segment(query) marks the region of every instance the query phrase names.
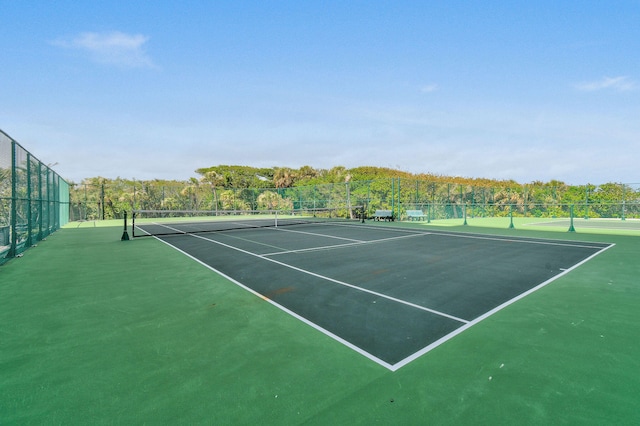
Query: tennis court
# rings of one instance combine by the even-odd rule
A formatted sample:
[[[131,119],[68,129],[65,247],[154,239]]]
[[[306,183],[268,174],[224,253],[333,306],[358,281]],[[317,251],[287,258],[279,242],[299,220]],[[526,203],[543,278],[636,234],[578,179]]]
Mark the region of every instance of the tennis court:
[[[365,224],[353,221],[286,222],[280,218],[280,226],[270,226],[265,222],[226,220],[226,227],[220,227],[220,221],[213,221],[214,232],[205,232],[203,222],[176,221],[170,222],[155,221],[136,225],[135,233],[157,234],[159,239],[304,322],[386,368],[394,371],[443,343],[492,314],[570,271],[612,246],[606,243],[552,240],[471,234]]]
[[[640,230],[640,220],[636,219],[626,219],[622,220],[619,218],[575,218],[571,219],[559,219],[526,223],[530,226],[550,226],[568,229],[572,226],[579,229],[608,230],[636,231]]]
[[[33,249],[2,266],[0,363],[4,366],[0,395],[3,422],[10,424],[56,423],[127,424],[525,424],[638,424],[639,346],[636,335],[640,244],[636,235],[526,230],[521,228],[462,226],[442,228],[432,224],[360,223],[344,219],[338,224],[314,224],[185,235],[166,235],[164,241],[207,248],[193,253],[230,273],[236,283],[262,291],[262,299],[153,237],[121,242],[122,222],[78,222],[67,225]],[[470,321],[460,326],[418,308],[411,318],[407,303],[394,303],[384,295]],[[407,333],[412,330],[433,334],[439,321],[457,328],[443,335],[447,342],[420,356],[442,340]],[[497,312],[489,308],[514,300],[506,291],[527,296]],[[410,347],[396,343],[410,336],[425,340]],[[305,229],[322,237],[289,232]],[[549,283],[533,293],[514,287],[534,288]],[[320,277],[326,277],[355,286],[350,288]],[[291,266],[321,275],[316,278]],[[334,239],[335,235],[365,242]],[[347,341],[354,335],[366,342]],[[556,256],[540,254],[551,249]],[[389,365],[372,361],[372,355]],[[356,289],[374,290],[382,296]]]

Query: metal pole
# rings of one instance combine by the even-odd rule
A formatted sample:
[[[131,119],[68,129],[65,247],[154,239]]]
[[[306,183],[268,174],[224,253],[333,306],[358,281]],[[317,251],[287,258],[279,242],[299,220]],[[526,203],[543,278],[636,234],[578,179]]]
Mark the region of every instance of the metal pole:
[[[39,215],[38,226],[38,233],[37,240],[42,240],[43,236],[43,219],[44,221],[43,214],[43,198],[42,185],[43,187],[42,178],[42,163],[38,161],[38,211]]]
[[[401,179],[402,178],[398,177],[397,190],[397,219],[400,220],[401,218]]]
[[[395,178],[391,178],[391,207],[392,215],[394,210],[395,192]]]
[[[101,201],[101,219],[104,220],[105,218],[105,200],[104,183],[102,183],[101,186],[101,195],[100,193]]]
[[[574,223],[574,215],[573,208],[574,210],[574,206],[573,203],[570,207],[570,228],[569,226],[568,232],[575,232]]]
[[[123,234],[121,238],[121,241],[127,241],[130,239],[128,234],[127,227],[127,211],[124,211],[124,229]]]
[[[510,204],[510,214],[509,212],[510,218],[510,222],[509,229],[512,229],[516,227],[514,227],[513,218],[513,204]]]
[[[15,257],[16,253],[17,239],[16,226],[17,228],[17,187],[16,164],[16,142],[11,139],[11,197],[10,220],[10,245],[7,257]]]
[[[626,218],[625,217],[626,199],[626,185],[624,184],[622,184],[623,199],[622,202],[622,211],[621,220],[623,220],[623,222]]]
[[[27,237],[26,246],[29,247],[32,245],[32,232],[33,228],[32,219],[32,193],[31,170],[31,163],[32,159],[30,153],[27,153],[27,206],[27,221],[28,225],[27,230]]]

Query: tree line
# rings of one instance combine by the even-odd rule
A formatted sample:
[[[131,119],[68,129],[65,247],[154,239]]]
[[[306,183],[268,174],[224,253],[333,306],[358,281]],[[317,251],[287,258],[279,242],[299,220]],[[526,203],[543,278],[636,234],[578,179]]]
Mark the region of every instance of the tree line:
[[[368,166],[353,168],[339,166],[328,169],[317,169],[310,166],[262,168],[234,165],[219,165],[195,170],[198,176],[185,181],[155,179],[142,181],[121,178],[111,179],[100,177],[89,178],[70,187],[71,220],[120,218],[124,212],[136,209],[181,210],[211,210],[310,209],[327,208],[349,210],[356,207],[404,209],[439,206],[444,216],[461,216],[462,205],[480,210],[484,213],[497,215],[514,214],[544,216],[565,216],[570,205],[575,207],[578,215],[589,217],[635,217],[640,194],[634,185],[616,183],[572,186],[556,180],[523,184],[510,180],[501,180],[444,176],[432,174],[416,174],[394,169]]]

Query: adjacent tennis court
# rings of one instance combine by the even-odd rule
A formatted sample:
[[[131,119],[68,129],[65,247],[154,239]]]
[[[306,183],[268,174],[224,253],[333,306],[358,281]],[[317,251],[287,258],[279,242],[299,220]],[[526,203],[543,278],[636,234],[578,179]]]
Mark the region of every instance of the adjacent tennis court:
[[[636,231],[640,230],[640,220],[636,219],[626,219],[622,220],[618,218],[574,218],[572,219],[559,219],[540,221],[533,221],[526,224],[529,226],[550,226],[568,229],[572,226],[579,229],[591,229],[610,230]]]
[[[201,221],[151,219],[136,225],[134,231],[141,235],[153,235],[279,308],[390,370],[396,370],[497,311],[567,273],[610,247],[607,243],[519,238],[426,230],[415,227],[380,226],[353,221],[314,217],[315,221],[285,218],[256,222],[257,218],[229,218],[211,221],[214,225],[206,225]]]

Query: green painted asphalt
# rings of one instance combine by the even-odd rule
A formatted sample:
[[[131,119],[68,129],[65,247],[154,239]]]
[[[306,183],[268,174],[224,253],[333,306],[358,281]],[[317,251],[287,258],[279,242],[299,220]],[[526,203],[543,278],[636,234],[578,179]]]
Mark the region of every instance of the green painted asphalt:
[[[609,242],[617,245],[558,280],[482,322],[396,372],[390,372],[152,238],[122,242],[119,223],[70,224],[0,268],[0,424],[400,424],[640,424],[640,343],[636,338],[640,301],[640,239],[634,236],[455,227],[451,230]]]

